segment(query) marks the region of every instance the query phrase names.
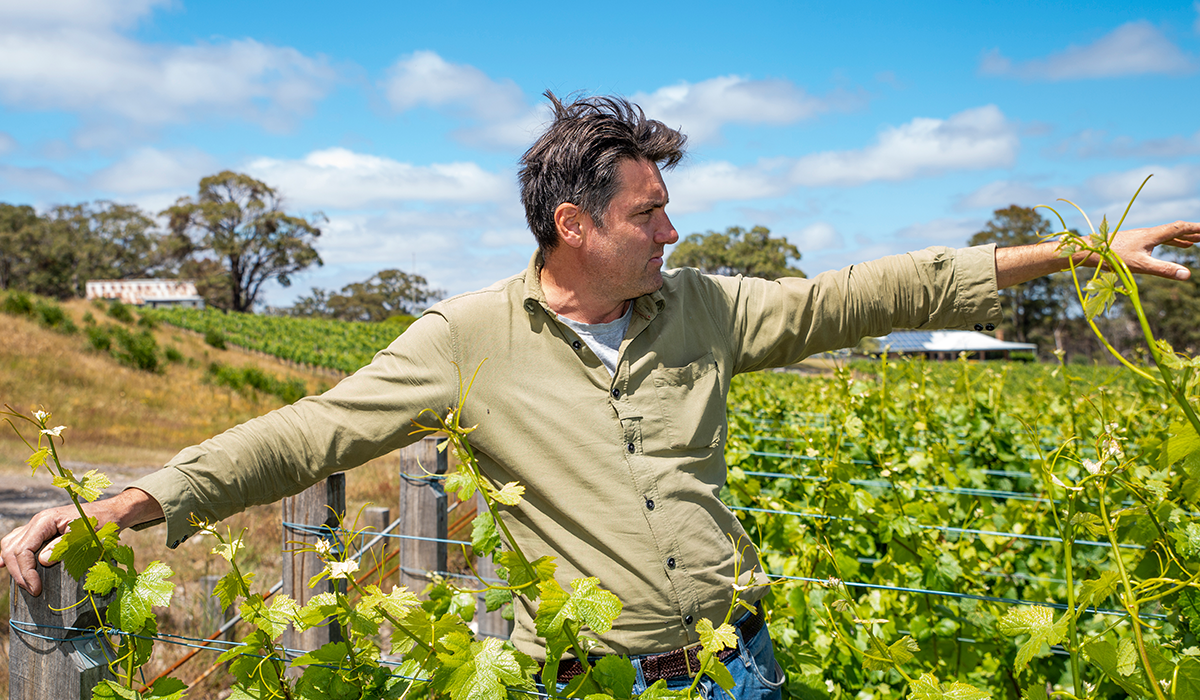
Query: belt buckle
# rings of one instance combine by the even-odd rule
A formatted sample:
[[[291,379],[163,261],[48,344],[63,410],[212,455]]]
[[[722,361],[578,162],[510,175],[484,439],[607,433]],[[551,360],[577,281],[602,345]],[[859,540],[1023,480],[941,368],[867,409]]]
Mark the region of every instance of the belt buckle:
[[[685,671],[689,679],[694,679],[696,675],[700,672],[701,664],[699,660],[699,654],[703,647],[702,642],[695,642],[681,648],[684,656],[684,661]],[[695,668],[692,667],[692,657],[691,650],[696,649],[696,659]]]

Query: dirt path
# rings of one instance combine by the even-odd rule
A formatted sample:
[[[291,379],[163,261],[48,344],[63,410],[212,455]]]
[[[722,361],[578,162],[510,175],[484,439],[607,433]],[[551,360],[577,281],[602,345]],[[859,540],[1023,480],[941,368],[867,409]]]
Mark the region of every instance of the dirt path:
[[[69,504],[70,500],[62,490],[52,486],[48,475],[44,471],[32,477],[27,472],[23,474],[0,473],[0,534],[6,533],[25,522],[37,512],[50,507]],[[120,492],[131,482],[155,470],[155,467],[141,468],[118,467],[69,462],[64,465],[77,474],[96,469],[107,474],[114,483],[105,493],[110,496]]]

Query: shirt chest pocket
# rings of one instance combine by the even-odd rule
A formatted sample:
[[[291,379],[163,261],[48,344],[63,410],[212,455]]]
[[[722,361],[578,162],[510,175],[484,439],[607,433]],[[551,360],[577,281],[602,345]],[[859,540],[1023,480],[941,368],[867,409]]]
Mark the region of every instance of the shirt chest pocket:
[[[673,368],[659,368],[651,372],[670,448],[676,450],[689,450],[719,447],[725,424],[725,404],[720,382],[720,373],[713,354],[709,354],[683,367]]]

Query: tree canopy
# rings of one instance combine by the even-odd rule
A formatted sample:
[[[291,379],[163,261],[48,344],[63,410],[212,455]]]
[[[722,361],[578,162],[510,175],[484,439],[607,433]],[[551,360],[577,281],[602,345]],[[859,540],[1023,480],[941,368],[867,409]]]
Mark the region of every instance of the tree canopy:
[[[228,297],[207,298],[208,303],[241,312],[250,311],[258,299],[263,283],[272,278],[283,286],[290,286],[292,275],[322,261],[313,244],[321,232],[316,223],[284,212],[282,198],[273,188],[244,174],[226,171],[201,179],[197,198],[183,197],[161,214],[169,218],[169,228],[177,244],[194,257],[202,258],[209,254],[223,266]]]
[[[395,269],[386,269],[366,280],[345,285],[338,294],[314,287],[311,295],[300,299],[287,311],[290,315],[323,317],[351,321],[383,321],[394,316],[417,316],[429,303],[444,297],[445,291],[430,288],[427,280],[422,276],[408,273]]]
[[[135,206],[101,201],[96,203],[56,206],[39,216],[32,207],[0,204],[0,288],[11,288],[61,298],[83,295],[88,279],[117,279],[149,276],[171,270],[176,260],[173,250],[162,234],[156,230],[154,220]]]
[[[772,238],[768,227],[756,226],[748,230],[738,226],[730,226],[722,233],[710,231],[704,234],[691,234],[679,243],[668,259],[670,267],[693,267],[707,273],[730,276],[740,274],[746,276],[774,279],[782,277],[806,277],[803,271],[790,265],[788,260],[799,260],[801,256],[799,249],[784,237]]]

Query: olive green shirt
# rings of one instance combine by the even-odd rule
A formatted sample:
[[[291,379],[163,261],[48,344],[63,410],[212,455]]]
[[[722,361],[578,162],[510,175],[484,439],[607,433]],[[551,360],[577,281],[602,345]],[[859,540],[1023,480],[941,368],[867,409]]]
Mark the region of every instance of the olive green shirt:
[[[527,556],[556,555],[560,582],[593,575],[625,603],[612,631],[599,637],[607,650],[625,654],[657,653],[697,642],[696,621],[723,619],[732,598],[737,548],[749,543],[738,520],[717,497],[725,480],[726,398],[733,375],[790,364],[815,353],[854,345],[861,337],[885,335],[893,329],[964,327],[1000,318],[992,246],[956,250],[936,248],[862,264],[811,278],[763,279],[709,276],[688,268],[666,272],[661,290],[634,300],[632,320],[621,347],[615,375],[611,375],[584,342],[548,308],[539,280],[540,258],[536,255],[526,271],[488,288],[437,303],[367,366],[322,395],[303,399],[181,452],[162,470],[135,483],[163,505],[171,547],[190,535],[189,513],[210,521],[299,492],[336,471],[349,469],[414,441],[411,422],[427,407],[443,413],[457,402],[460,379],[480,370],[462,412],[463,425],[479,425],[470,438],[485,474],[498,484],[516,480],[526,486],[524,502],[503,510],[506,523]],[[522,651],[543,659],[529,611],[518,605],[513,641]],[[741,565],[743,585],[758,564],[751,550]],[[757,587],[746,594],[752,602],[763,594]]]

